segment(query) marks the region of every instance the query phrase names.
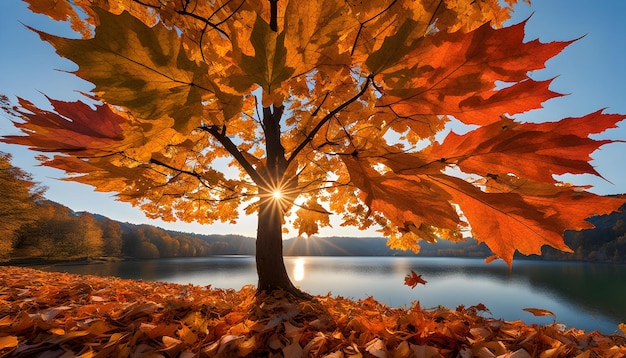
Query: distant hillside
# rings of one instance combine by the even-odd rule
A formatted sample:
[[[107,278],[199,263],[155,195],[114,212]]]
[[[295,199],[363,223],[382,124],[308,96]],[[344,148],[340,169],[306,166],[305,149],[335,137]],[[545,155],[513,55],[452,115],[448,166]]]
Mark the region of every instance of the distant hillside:
[[[68,259],[101,255],[111,257],[138,258],[138,259],[219,255],[255,255],[255,238],[238,235],[223,235],[190,233],[167,230],[149,225],[139,225],[115,221],[101,215],[86,213],[76,213],[59,204],[47,201],[40,205],[50,208],[36,222],[20,229],[14,243],[14,258],[46,257],[60,259]],[[595,261],[600,262],[626,262],[626,210],[620,212],[588,219],[597,228],[583,231],[567,231],[563,238],[575,253],[564,253],[545,246],[542,256],[531,256],[535,259]],[[292,238],[284,241],[284,254],[290,256],[415,256],[411,251],[392,250],[387,246],[385,238],[367,237],[313,237],[309,238]],[[418,256],[473,257],[486,257],[492,254],[487,247],[470,238],[464,242],[454,243],[442,240],[435,244],[421,242],[421,251]],[[77,227],[83,230],[89,221],[96,222],[99,228],[90,226],[91,241],[85,241],[86,234],[76,234]]]
[[[300,237],[286,240],[283,242],[284,247],[283,251],[285,255],[292,256],[371,256],[412,255],[412,253],[398,250],[391,250],[386,244],[386,239],[370,237],[366,238],[346,237],[318,237],[304,238]]]
[[[283,245],[283,253],[288,256],[416,256],[411,251],[393,250],[386,245],[387,239],[380,237],[313,237],[309,238],[297,237],[284,240]],[[202,240],[210,245],[208,255],[255,255],[255,238],[232,234],[228,235],[188,233],[157,228],[173,238],[184,237]],[[474,256],[485,257],[491,255],[485,245],[478,245],[475,240],[470,238],[466,242],[454,243],[443,240],[435,244],[421,243],[422,249],[419,256]],[[125,232],[131,232],[140,228],[150,226],[144,224],[140,225],[118,222]],[[101,221],[107,218],[100,215],[93,215]]]
[[[257,241],[253,238],[240,235],[230,234],[226,235],[212,234],[191,234],[182,232],[170,231],[166,231],[173,236],[188,236],[192,235],[196,238],[200,239],[212,245],[212,255],[254,255],[256,251],[255,245]]]
[[[204,243],[209,245],[209,250],[208,255],[255,255],[255,238],[232,234],[225,235],[215,234],[201,234],[169,230],[145,224],[134,224],[126,222],[121,222],[112,220],[121,226],[122,230],[126,233],[145,227],[150,227],[159,230],[173,238],[192,238],[195,240],[200,240]],[[91,214],[100,221],[109,220],[107,217],[97,214]]]
[[[421,242],[421,251],[417,255],[409,251],[393,250],[386,245],[387,239],[383,238],[369,237],[365,238],[345,237],[314,237],[310,238],[294,238],[284,241],[284,254],[291,256],[409,256],[462,256],[485,257],[490,255],[489,251],[485,245],[479,245],[471,238],[464,242],[454,243],[442,240],[435,244],[430,244],[426,242]]]
[[[485,257],[491,256],[491,251],[483,244],[478,244],[474,239],[470,238],[465,241],[457,243],[441,240],[435,244],[421,242],[421,252],[416,255],[409,251],[391,250],[386,244],[386,239],[373,237],[362,238],[356,237],[313,237],[311,238],[292,238],[284,241],[284,254],[288,256],[404,256]],[[565,242],[573,249],[574,253],[564,253],[545,246],[541,256],[533,256],[529,258],[549,260],[573,260],[607,262],[626,262],[626,204],[620,212],[607,215],[593,217],[588,219],[597,228],[579,231],[567,231],[564,236]],[[209,244],[208,254],[234,254],[253,255],[255,251],[255,239],[238,235],[210,235],[192,234],[159,229],[173,237],[193,237]],[[137,226],[132,224],[120,223],[126,229]],[[517,254],[518,258],[527,257]]]

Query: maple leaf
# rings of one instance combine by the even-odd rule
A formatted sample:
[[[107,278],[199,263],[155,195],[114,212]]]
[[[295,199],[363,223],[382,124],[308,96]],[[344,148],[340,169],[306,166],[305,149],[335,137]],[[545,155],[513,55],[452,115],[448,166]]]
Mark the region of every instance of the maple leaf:
[[[257,16],[255,20],[251,36],[249,40],[254,49],[254,56],[249,56],[245,54],[238,54],[241,58],[239,62],[239,67],[243,70],[243,74],[239,76],[232,76],[232,81],[241,87],[243,85],[242,90],[248,89],[252,84],[260,85],[267,94],[272,94],[280,87],[281,83],[290,78],[295,69],[286,66],[286,60],[287,50],[285,46],[285,33],[278,34],[270,29],[270,25],[261,18],[263,17]],[[263,104],[270,106],[273,102]],[[278,99],[277,104],[283,101]]]
[[[35,13],[44,14],[55,20],[60,21],[70,20],[72,29],[86,36],[90,35],[90,29],[81,19],[73,7],[68,3],[64,1],[52,0],[25,0],[29,5],[29,9]]]
[[[392,172],[381,175],[373,169],[369,163],[360,161],[352,157],[342,158],[347,167],[353,182],[361,191],[361,198],[371,210],[383,213],[387,219],[398,226],[418,225],[425,221],[439,227],[455,227],[459,219],[457,213],[447,200],[440,200],[447,197],[447,193],[429,182],[409,176],[398,175]],[[440,198],[428,206],[419,205],[435,197]]]
[[[472,184],[460,179],[442,175],[440,176],[431,176],[431,179],[447,188],[453,199],[458,205],[471,226],[473,237],[480,242],[485,242],[494,253],[511,265],[515,250],[527,255],[540,253],[541,245],[549,245],[563,251],[572,252],[562,240],[563,233],[568,227],[577,230],[593,226],[583,219],[599,213],[616,211],[623,202],[623,199],[617,198],[603,197],[570,188],[553,187],[553,191],[544,195],[526,196],[513,192],[487,193]],[[491,220],[482,220],[487,215]],[[504,236],[507,240],[500,240]]]
[[[536,308],[522,308],[522,310],[530,313],[534,315],[535,316],[552,316],[556,318],[556,315],[552,312],[548,310],[544,309]]]
[[[497,30],[486,24],[468,34],[459,32],[451,34],[443,33],[427,37],[394,64],[381,71],[378,77],[386,94],[378,100],[378,106],[385,107],[399,117],[418,117],[422,115],[451,115],[465,123],[485,125],[499,120],[499,116],[506,113],[511,115],[538,108],[544,101],[559,95],[547,89],[551,81],[535,81],[528,77],[528,72],[544,68],[544,62],[557,54],[571,42],[555,42],[543,45],[538,40],[522,43],[524,35],[524,23]],[[505,88],[496,90],[495,81],[501,81],[511,85]]]
[[[41,110],[28,101],[19,98],[21,109],[16,110],[15,114],[21,116],[27,120],[21,123],[15,121],[15,125],[25,131],[33,131],[33,136],[6,136],[16,143],[30,146],[34,149],[45,151],[53,147],[57,151],[75,151],[79,150],[87,152],[103,149],[113,151],[117,148],[117,144],[123,140],[125,134],[121,127],[127,120],[113,111],[107,106],[97,106],[95,110],[86,104],[79,101],[72,103],[53,100],[49,99],[54,111]],[[66,115],[72,115],[72,120],[67,119]]]
[[[611,142],[610,140],[595,140],[588,137],[589,134],[600,133],[607,129],[616,127],[616,123],[623,119],[623,116],[614,114],[604,114],[599,111],[579,118],[568,118],[555,122],[537,123],[518,123],[508,118],[503,118],[498,122],[482,127],[460,136],[452,132],[444,140],[442,144],[435,144],[429,154],[430,158],[437,158],[447,163],[453,164],[466,173],[478,174],[485,177],[489,174],[508,173],[542,182],[556,182],[554,176],[566,173],[600,175],[589,163],[591,159],[590,154],[601,146]]]
[[[297,217],[293,224],[294,228],[298,229],[298,235],[306,234],[309,236],[319,233],[319,226],[330,226],[329,216],[329,212],[313,198],[299,207],[297,213]]]
[[[87,40],[61,38],[35,30],[45,40],[53,44],[57,52],[62,56],[72,60],[79,65],[76,75],[95,84],[95,91],[99,97],[111,103],[128,108],[141,118],[155,120],[168,116],[175,120],[173,128],[186,133],[200,125],[204,107],[203,102],[212,101],[219,97],[226,120],[241,110],[241,101],[238,97],[222,93],[206,75],[208,71],[208,64],[198,63],[189,59],[175,30],[168,29],[159,24],[149,27],[126,12],[119,15],[113,15],[108,12],[96,9],[100,23],[96,30],[95,37]]]
[[[412,289],[415,288],[418,284],[422,284],[424,285],[428,282],[424,280],[423,280],[421,276],[423,275],[418,275],[412,270],[411,269],[411,273],[406,275],[406,276],[404,280],[404,284],[412,288]]]
[[[321,1],[300,3],[295,1],[290,1],[285,9],[285,22],[284,27],[287,56],[286,63],[293,68],[296,75],[307,73],[316,68],[322,66],[326,69],[331,68],[340,68],[350,64],[350,57],[341,54],[340,49],[330,45],[342,41],[342,29],[358,24],[352,16],[345,16],[348,11],[347,4],[332,0]]]

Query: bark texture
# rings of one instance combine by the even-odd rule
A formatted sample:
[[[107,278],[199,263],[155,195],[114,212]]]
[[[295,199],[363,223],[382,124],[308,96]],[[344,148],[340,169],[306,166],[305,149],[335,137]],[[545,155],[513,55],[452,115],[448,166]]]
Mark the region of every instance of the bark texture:
[[[258,277],[257,292],[270,292],[276,290],[284,290],[299,298],[308,298],[309,296],[294,286],[289,277],[284,264],[283,253],[282,230],[282,210],[279,203],[270,196],[262,200],[260,204],[259,217],[257,232],[256,251],[256,262]]]

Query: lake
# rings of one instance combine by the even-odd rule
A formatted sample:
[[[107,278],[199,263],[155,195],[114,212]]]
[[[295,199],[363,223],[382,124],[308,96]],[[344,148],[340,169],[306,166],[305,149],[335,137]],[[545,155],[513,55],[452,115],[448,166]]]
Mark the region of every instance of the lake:
[[[372,296],[379,301],[393,307],[407,306],[418,300],[423,308],[429,308],[441,305],[452,309],[462,304],[468,306],[484,303],[493,317],[508,320],[522,320],[528,323],[550,324],[555,320],[551,317],[536,317],[521,309],[526,307],[547,309],[555,313],[557,322],[589,331],[597,330],[603,333],[615,333],[617,324],[626,320],[626,265],[593,264],[576,262],[558,262],[515,260],[511,271],[501,260],[486,265],[482,259],[456,258],[389,257],[284,257],[287,270],[295,284],[307,292],[318,295],[330,294],[356,299]],[[44,267],[43,270],[168,282],[237,289],[244,285],[256,283],[255,261],[253,256],[215,256],[198,258],[179,258],[138,261],[129,261],[87,265],[59,265]],[[412,289],[404,285],[404,278],[412,269],[429,283]]]

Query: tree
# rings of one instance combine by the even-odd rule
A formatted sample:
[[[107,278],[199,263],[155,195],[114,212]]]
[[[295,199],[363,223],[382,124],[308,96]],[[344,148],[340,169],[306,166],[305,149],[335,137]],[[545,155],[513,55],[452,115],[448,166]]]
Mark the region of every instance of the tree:
[[[103,232],[93,216],[86,213],[76,214],[66,207],[52,202],[44,202],[39,205],[38,211],[39,215],[36,221],[22,225],[16,234],[15,249],[23,256],[30,256],[45,257],[49,259],[66,259],[97,256],[102,254],[103,240],[102,236]]]
[[[88,213],[81,213],[75,220],[78,225],[76,232],[79,233],[79,246],[84,252],[86,257],[96,257],[102,255],[104,251],[104,244],[103,231],[95,217]]]
[[[123,233],[122,238],[124,243],[123,248],[123,252],[127,255],[142,259],[160,258],[160,253],[158,248],[154,243],[163,233],[162,231],[156,228],[148,226],[141,226]]]
[[[15,244],[14,242],[15,253],[23,257],[35,257],[50,256],[54,255],[55,246],[52,236],[54,233],[59,231],[57,227],[51,224],[55,217],[58,218],[68,215],[68,209],[64,207],[58,207],[50,202],[43,202],[39,209],[39,213],[36,221],[26,225],[22,225],[16,233]]]
[[[102,232],[103,248],[102,248],[104,255],[108,256],[115,257],[121,256],[122,252],[122,248],[123,242],[122,240],[123,230],[120,224],[112,220],[107,218],[103,218],[100,225]]]
[[[524,23],[500,28],[511,10],[495,1],[424,0],[420,1],[276,0],[225,1],[83,0],[47,2],[27,0],[32,10],[60,20],[69,20],[83,39],[66,39],[33,29],[60,54],[79,65],[74,74],[96,85],[87,103],[50,100],[53,110],[44,110],[21,98],[16,106],[3,105],[26,136],[5,136],[5,142],[27,145],[38,151],[59,153],[43,164],[74,174],[68,179],[117,193],[119,199],[140,206],[150,217],[211,223],[217,220],[236,222],[240,206],[248,214],[258,212],[257,249],[258,290],[284,289],[298,294],[284,268],[282,253],[282,225],[294,214],[293,226],[302,234],[312,235],[328,223],[330,213],[340,213],[344,224],[363,229],[379,224],[391,247],[417,251],[419,240],[460,240],[469,233],[510,264],[516,249],[524,254],[539,253],[542,244],[569,251],[562,238],[563,230],[590,227],[584,218],[616,210],[625,199],[600,197],[555,179],[555,174],[598,174],[588,162],[590,153],[610,140],[592,140],[588,136],[613,127],[625,116],[598,112],[548,123],[521,123],[513,117],[559,95],[549,89],[550,81],[535,81],[530,75],[571,42],[524,42]],[[228,157],[241,175],[227,175],[219,165]],[[442,136],[451,127],[468,133]]]
[[[17,167],[13,166],[11,162],[12,156],[7,153],[0,152],[0,196],[2,199],[0,201],[0,261],[8,259],[12,251],[14,235],[15,231],[25,224],[36,220],[37,216],[37,201],[42,199],[45,188],[32,181],[31,175]]]

